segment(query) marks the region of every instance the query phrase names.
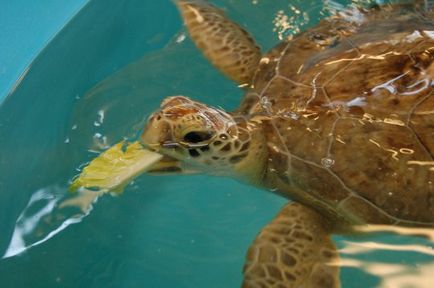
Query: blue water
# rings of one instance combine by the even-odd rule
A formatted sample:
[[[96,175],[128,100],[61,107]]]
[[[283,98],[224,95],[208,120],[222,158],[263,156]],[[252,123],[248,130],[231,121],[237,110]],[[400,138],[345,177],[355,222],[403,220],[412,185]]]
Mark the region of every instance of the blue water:
[[[4,1],[0,13],[0,33],[1,37],[0,46],[0,103],[4,97],[29,64],[53,37],[85,4],[89,0],[65,0],[61,1],[53,0],[41,0],[37,1],[21,0],[14,1]]]
[[[77,169],[107,147],[124,138],[133,139],[141,128],[145,119],[167,95],[188,95],[192,98],[228,109],[236,107],[243,93],[208,64],[185,35],[177,12],[171,1],[115,0],[92,0],[40,54],[16,89],[0,106],[0,227],[0,256],[7,252],[18,219],[24,210],[27,224],[53,199],[67,195],[68,181],[78,173]],[[242,278],[241,273],[246,249],[257,233],[279,210],[287,200],[232,180],[205,176],[171,176],[159,177],[143,175],[128,187],[123,195],[114,198],[109,195],[100,198],[86,217],[76,211],[80,222],[60,229],[52,238],[46,236],[64,220],[59,213],[48,214],[37,222],[30,238],[36,245],[20,254],[0,260],[0,287],[238,287]],[[433,287],[434,254],[433,243],[425,239],[381,233],[360,238],[334,237],[343,255],[342,279],[343,287]],[[290,13],[288,1],[222,1],[212,1],[225,8],[230,16],[246,26],[266,50],[278,42],[279,34],[286,36],[292,31],[273,31],[273,20],[281,9],[303,28],[315,24],[321,16],[322,1],[309,2],[310,11],[297,0],[290,3],[311,16],[307,23]],[[38,202],[28,205],[37,196]]]

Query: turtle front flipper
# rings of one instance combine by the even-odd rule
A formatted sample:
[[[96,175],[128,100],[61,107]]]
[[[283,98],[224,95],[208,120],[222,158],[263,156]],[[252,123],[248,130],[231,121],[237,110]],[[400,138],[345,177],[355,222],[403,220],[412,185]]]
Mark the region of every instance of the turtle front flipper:
[[[256,238],[253,244],[249,249],[244,270],[244,288],[263,287],[320,287],[324,288],[331,287],[340,287],[339,276],[339,269],[336,263],[337,257],[337,251],[330,237],[330,226],[325,222],[323,217],[315,211],[300,204],[290,203],[285,206],[272,222],[265,227]]]
[[[255,72],[261,57],[261,53],[260,49],[251,36],[241,27],[226,17],[223,11],[202,0],[175,0],[180,11],[186,26],[193,41],[209,60],[222,72],[240,85],[250,84]]]

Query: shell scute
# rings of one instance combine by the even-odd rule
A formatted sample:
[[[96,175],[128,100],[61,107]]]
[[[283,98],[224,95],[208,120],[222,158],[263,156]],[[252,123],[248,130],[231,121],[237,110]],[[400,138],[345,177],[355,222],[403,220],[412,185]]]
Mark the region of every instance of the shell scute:
[[[253,85],[240,109],[244,113],[260,113],[268,115],[271,120],[266,131],[270,153],[270,167],[284,184],[292,187],[291,192],[306,203],[329,210],[336,210],[347,218],[359,222],[424,226],[434,224],[434,94],[433,86],[434,74],[434,23],[425,15],[402,6],[395,9],[378,9],[377,13],[365,13],[362,20],[354,24],[337,19],[329,20],[286,43],[280,44],[264,57],[267,61],[262,61],[255,76]],[[348,27],[342,33],[336,32],[336,26]],[[331,38],[326,37],[333,37],[333,41],[318,41]]]

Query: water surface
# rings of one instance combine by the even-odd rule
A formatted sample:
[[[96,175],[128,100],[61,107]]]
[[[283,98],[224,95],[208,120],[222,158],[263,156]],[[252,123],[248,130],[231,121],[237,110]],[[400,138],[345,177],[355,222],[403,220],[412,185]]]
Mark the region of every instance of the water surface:
[[[187,37],[171,1],[92,1],[41,54],[17,89],[0,107],[0,149],[8,152],[0,155],[0,229],[5,232],[0,236],[0,250],[9,257],[0,260],[0,287],[239,287],[245,252],[257,233],[279,210],[287,200],[232,180],[198,175],[157,177],[144,174],[126,188],[125,193],[117,198],[107,195],[100,198],[91,211],[81,211],[77,208],[59,209],[57,205],[68,196],[67,187],[82,165],[122,138],[135,139],[147,117],[167,95],[187,95],[197,100],[230,110],[238,105],[243,93],[208,64]],[[342,287],[433,287],[434,251],[432,242],[426,239],[385,233],[373,233],[362,238],[338,236],[334,238],[342,253]],[[238,1],[222,0],[213,2],[224,8],[231,17],[247,27],[266,51],[283,38],[313,25],[331,9],[337,9],[350,2],[294,1]],[[13,238],[18,226],[21,234]]]

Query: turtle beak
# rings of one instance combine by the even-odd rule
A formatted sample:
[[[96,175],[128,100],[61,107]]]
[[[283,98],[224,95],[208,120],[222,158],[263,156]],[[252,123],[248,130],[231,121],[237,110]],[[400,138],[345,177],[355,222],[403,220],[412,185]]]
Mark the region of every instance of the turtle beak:
[[[171,135],[171,129],[169,124],[164,121],[161,121],[161,117],[159,111],[150,116],[147,123],[141,136],[141,141],[142,145],[151,150],[157,152],[163,152],[161,148],[163,148],[165,143]],[[178,170],[179,161],[171,157],[164,154],[162,159],[151,166],[150,170],[147,172],[163,172],[167,170]]]
[[[173,142],[172,130],[170,125],[162,119],[160,112],[155,112],[149,119],[147,124],[144,128],[144,130],[141,136],[141,144],[145,147],[153,151],[163,154],[163,158],[151,166],[147,171],[147,173],[158,174],[178,173],[187,174],[196,173],[198,172],[191,168],[181,161],[168,155],[171,150],[179,146],[179,144]]]
[[[166,148],[164,144],[168,138],[167,134],[171,134],[167,127],[165,127],[165,122],[156,120],[158,116],[153,114],[150,118],[141,136],[141,141],[142,145],[151,150],[163,154],[163,158],[157,162],[151,165],[151,166],[147,171],[147,173],[156,174],[179,173],[183,173],[182,165],[180,161],[163,153],[162,148]]]
[[[143,145],[150,149],[158,152],[161,148],[165,146],[166,143],[170,143],[172,138],[172,130],[170,126],[166,121],[161,121],[162,117],[158,111],[149,117],[147,125],[144,128],[144,130],[141,136],[141,140]]]
[[[195,174],[201,172],[191,167],[190,167],[185,163],[173,157],[167,155],[163,155],[163,157],[157,162],[153,164],[147,169],[146,173],[151,174],[163,175],[170,174]]]
[[[179,173],[185,173],[185,169],[184,168],[183,170],[182,163],[178,160],[169,156],[164,155],[162,159],[155,163],[150,166],[146,173],[155,174],[160,174]]]

